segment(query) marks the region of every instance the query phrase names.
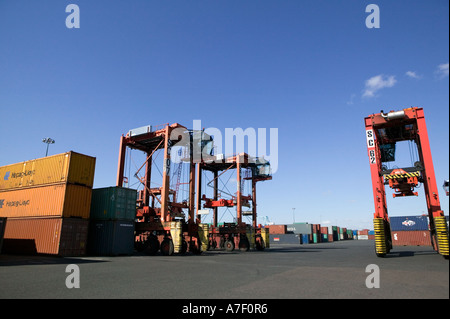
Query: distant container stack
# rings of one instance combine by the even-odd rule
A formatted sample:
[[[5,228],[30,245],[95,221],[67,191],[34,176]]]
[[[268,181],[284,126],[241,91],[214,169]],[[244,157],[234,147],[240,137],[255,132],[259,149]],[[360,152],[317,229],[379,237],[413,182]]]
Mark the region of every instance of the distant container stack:
[[[32,253],[65,256],[81,256],[86,254],[87,235],[96,158],[70,151],[66,153],[0,167],[0,217],[7,217],[7,222],[4,234],[3,253],[20,254],[28,254]]]
[[[269,230],[269,234],[286,234],[287,232],[287,225],[270,225],[268,226]]]
[[[134,250],[134,222],[136,214],[136,207],[137,191],[133,189],[118,187],[107,187],[107,188],[93,189],[90,215],[91,219],[89,228],[88,247],[88,255],[114,256],[121,255],[131,255]]]
[[[393,246],[431,246],[431,238],[429,230],[429,226],[428,217],[423,215],[424,216],[400,216],[390,217],[391,232],[392,242]]]
[[[321,241],[322,242],[329,242],[328,239],[328,227],[320,227]]]
[[[348,228],[336,226],[323,226],[320,224],[310,224],[306,222],[300,222],[298,223],[283,225],[271,225],[267,226],[270,232],[271,238],[271,242],[276,243],[297,243],[298,241],[302,244],[329,243],[345,240],[353,240],[360,239],[362,240],[373,239],[374,235],[372,230],[371,236],[369,229],[359,230],[353,230]],[[291,235],[296,235],[295,237]]]
[[[364,229],[362,230],[358,230],[357,233],[357,239],[360,240],[368,240],[369,229]]]

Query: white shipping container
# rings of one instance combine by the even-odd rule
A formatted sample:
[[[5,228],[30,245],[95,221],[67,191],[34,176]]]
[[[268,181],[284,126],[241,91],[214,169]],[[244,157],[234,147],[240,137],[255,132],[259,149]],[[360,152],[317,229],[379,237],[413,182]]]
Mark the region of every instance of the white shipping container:
[[[358,240],[368,240],[368,235],[358,235]]]

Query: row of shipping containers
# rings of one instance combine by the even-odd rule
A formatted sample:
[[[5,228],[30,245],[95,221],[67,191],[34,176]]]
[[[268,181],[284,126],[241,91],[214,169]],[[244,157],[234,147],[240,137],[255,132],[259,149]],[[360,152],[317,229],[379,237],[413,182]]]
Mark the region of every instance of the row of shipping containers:
[[[93,189],[96,158],[70,151],[66,153],[51,156],[11,165],[0,167],[0,225],[3,229],[3,242],[2,253],[19,254],[44,254],[64,256],[132,254],[134,246],[134,221],[137,190],[115,187]]]
[[[272,243],[298,243],[303,244],[316,243],[329,242],[354,239],[354,234],[351,229],[335,226],[321,226],[320,224],[298,223],[287,225],[270,225],[266,226],[269,230],[269,235]]]
[[[272,243],[298,243],[303,244],[325,242],[329,242],[352,239],[365,240],[374,240],[375,236],[374,231],[369,229],[357,230],[352,230],[335,226],[330,226],[324,227],[319,224],[298,223],[287,225],[267,225]],[[418,216],[398,216],[390,217],[391,234],[393,246],[431,246],[432,244],[429,228],[429,223],[428,216],[424,215]],[[446,215],[447,227],[449,226],[449,217]]]

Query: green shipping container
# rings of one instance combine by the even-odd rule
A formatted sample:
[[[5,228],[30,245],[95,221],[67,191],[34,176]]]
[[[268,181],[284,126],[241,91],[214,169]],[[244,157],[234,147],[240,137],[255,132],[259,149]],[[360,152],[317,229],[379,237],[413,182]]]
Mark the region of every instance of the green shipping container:
[[[136,207],[137,191],[134,189],[119,187],[109,187],[105,188],[92,189],[92,194],[90,218],[98,220],[134,220],[136,213]]]
[[[134,221],[118,220],[91,220],[89,224],[89,229],[87,249],[89,255],[100,256],[132,255],[134,251]]]

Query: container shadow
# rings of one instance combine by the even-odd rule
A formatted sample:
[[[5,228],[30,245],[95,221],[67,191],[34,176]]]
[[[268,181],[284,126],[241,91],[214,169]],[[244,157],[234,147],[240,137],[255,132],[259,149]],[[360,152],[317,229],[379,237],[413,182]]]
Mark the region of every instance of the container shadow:
[[[329,246],[326,247],[318,245],[292,245],[289,247],[290,246],[274,247],[269,249],[270,251],[277,252],[319,252],[325,250],[345,250],[349,248],[345,247],[341,247],[337,246],[333,247]]]
[[[386,258],[413,257],[417,255],[436,255],[437,253],[438,252],[427,250],[422,250],[416,251],[406,250],[404,251],[397,251],[391,252],[384,257]]]
[[[108,262],[108,260],[96,259],[91,259],[87,256],[73,257],[65,257],[42,255],[16,255],[0,254],[0,267],[10,266],[33,265],[38,265],[61,264],[80,264],[93,263]]]

